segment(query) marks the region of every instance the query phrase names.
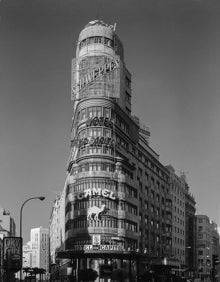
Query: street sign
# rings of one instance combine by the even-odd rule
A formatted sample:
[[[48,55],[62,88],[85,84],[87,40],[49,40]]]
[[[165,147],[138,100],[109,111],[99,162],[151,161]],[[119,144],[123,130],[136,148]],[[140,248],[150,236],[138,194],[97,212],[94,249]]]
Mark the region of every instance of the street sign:
[[[3,240],[3,256],[4,264],[3,262],[4,268],[5,270],[9,272],[15,272],[19,271],[22,267],[22,238],[20,237],[4,237]]]

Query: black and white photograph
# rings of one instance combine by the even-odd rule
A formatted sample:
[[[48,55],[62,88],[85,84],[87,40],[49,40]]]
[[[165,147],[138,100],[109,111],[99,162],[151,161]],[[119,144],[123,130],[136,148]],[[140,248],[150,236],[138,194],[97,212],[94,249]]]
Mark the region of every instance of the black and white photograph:
[[[220,48],[220,0],[0,0],[0,282],[28,281],[33,282],[220,282]]]

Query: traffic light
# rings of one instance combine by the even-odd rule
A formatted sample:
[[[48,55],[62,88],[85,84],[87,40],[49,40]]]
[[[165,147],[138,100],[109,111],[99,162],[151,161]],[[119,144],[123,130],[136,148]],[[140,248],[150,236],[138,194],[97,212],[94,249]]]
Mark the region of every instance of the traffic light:
[[[217,265],[220,264],[220,260],[218,255],[214,255],[212,256],[213,268]]]

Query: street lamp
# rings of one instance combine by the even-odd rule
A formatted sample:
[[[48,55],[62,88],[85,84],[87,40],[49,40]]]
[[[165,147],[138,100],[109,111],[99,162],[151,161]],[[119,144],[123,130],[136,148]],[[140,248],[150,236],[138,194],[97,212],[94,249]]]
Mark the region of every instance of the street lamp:
[[[31,200],[37,199],[41,201],[42,201],[46,198],[42,196],[38,197],[33,197],[29,198],[25,201],[23,203],[20,210],[20,236],[22,239],[22,214],[23,208],[26,203]],[[22,245],[21,254],[21,264],[20,277],[21,282],[22,280],[22,272],[23,256],[23,247]]]

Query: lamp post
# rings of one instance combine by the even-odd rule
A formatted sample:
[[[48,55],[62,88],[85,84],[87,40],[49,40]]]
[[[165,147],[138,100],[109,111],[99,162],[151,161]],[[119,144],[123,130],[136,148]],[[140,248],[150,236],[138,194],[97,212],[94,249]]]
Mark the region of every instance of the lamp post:
[[[42,196],[38,197],[33,197],[29,198],[23,202],[23,203],[20,210],[20,236],[22,239],[22,214],[23,208],[26,203],[31,200],[37,199],[41,201],[42,201],[46,198]],[[20,277],[21,282],[22,280],[22,272],[23,256],[23,247],[22,245],[21,254],[21,264]]]

